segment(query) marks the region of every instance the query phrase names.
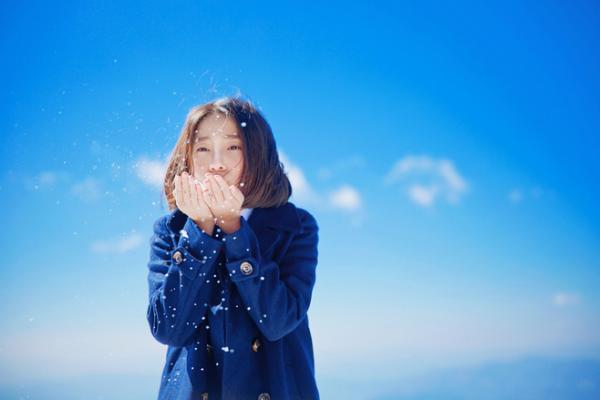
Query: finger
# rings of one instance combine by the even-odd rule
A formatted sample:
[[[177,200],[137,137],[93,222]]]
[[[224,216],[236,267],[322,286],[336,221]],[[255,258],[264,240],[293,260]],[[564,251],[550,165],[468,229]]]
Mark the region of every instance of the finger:
[[[191,190],[192,194],[196,196],[196,198],[198,198],[198,194],[197,189],[199,185],[199,183],[196,177],[192,176],[190,178]]]
[[[174,194],[176,201],[177,206],[180,207],[181,203],[181,185],[180,176],[178,175],[177,174],[174,178],[175,187],[174,192]]]
[[[190,177],[190,176],[187,172],[184,179],[185,182],[184,189],[186,196],[186,201],[189,207],[193,206],[194,202],[193,201],[194,194],[192,190],[193,190],[192,183]]]
[[[188,199],[190,206],[197,210],[198,206],[197,195],[196,193],[195,184],[193,181],[193,177],[189,175],[188,176]]]
[[[194,185],[198,206],[201,207],[205,202],[203,196],[203,192],[200,183],[196,182]]]
[[[214,200],[211,191],[208,178],[205,178],[202,182],[202,191],[204,200],[211,206],[214,206]]]
[[[213,206],[214,208],[214,201],[211,194],[210,195],[210,191],[207,187],[205,190],[202,190],[202,195],[204,200],[211,211],[213,215],[211,220],[215,223],[217,222],[217,218],[214,215]]]
[[[181,193],[182,205],[186,205],[187,207],[188,199],[188,189],[186,173],[184,171],[181,175]]]
[[[225,200],[229,201],[233,200],[233,198],[230,190],[227,184],[224,179],[220,176],[219,175],[215,175],[215,180],[217,183]]]
[[[196,185],[193,180],[192,176],[188,175],[188,181],[190,192],[189,190],[190,199],[190,203],[195,209],[199,208],[198,198],[196,189]]]
[[[197,196],[199,207],[208,207],[208,203],[206,201],[204,197],[204,193],[203,186],[198,180],[195,185],[196,196]]]
[[[232,185],[229,187],[233,197],[241,204],[241,202],[242,204],[244,199],[244,195],[242,192],[237,186],[233,185]]]
[[[209,183],[212,194],[214,198],[217,203],[223,203],[224,201],[224,197],[216,181],[216,178],[212,175],[210,176],[209,177]]]
[[[205,187],[206,188],[204,188],[200,190],[200,194],[203,200],[209,207],[213,205],[213,203],[210,197],[210,193],[209,189]]]

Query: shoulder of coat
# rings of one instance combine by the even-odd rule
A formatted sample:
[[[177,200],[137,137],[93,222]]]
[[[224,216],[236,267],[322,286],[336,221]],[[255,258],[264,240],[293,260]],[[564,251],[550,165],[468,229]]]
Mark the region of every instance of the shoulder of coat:
[[[169,214],[166,214],[159,217],[154,221],[153,226],[155,232],[164,233],[167,229],[167,221],[169,217]]]
[[[290,203],[294,208],[297,214],[298,218],[300,222],[301,228],[303,230],[310,226],[318,227],[318,225],[316,220],[317,219],[313,216],[314,215],[304,208],[293,205],[293,203]]]

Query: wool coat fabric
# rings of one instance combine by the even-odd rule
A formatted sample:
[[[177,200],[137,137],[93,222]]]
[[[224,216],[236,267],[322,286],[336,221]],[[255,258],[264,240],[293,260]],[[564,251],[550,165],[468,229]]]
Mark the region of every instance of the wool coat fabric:
[[[315,378],[313,347],[307,315],[315,282],[318,253],[318,227],[316,219],[307,211],[288,201],[284,206],[252,209],[248,221],[240,215],[240,230],[227,234],[217,227],[210,236],[177,208],[154,222],[148,270],[149,298],[147,318],[151,333],[157,341],[168,346],[157,400],[307,400],[319,400],[319,394]]]

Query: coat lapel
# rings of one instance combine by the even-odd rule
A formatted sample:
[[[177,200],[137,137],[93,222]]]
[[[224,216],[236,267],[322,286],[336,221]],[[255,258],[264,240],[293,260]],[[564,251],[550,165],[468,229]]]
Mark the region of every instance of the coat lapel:
[[[301,225],[295,205],[288,201],[286,204],[278,207],[260,208],[261,207],[254,208],[247,222],[250,226],[258,239],[261,256],[269,259],[276,244],[285,232],[295,233],[301,230]],[[188,217],[176,207],[169,215],[167,219],[167,224],[169,228],[176,236],[176,240],[178,240],[179,232],[183,227]]]
[[[289,202],[284,205],[279,207],[261,208],[254,208],[248,220],[250,226],[254,232],[258,240],[261,254],[264,258],[271,258],[272,253],[276,243],[280,241],[285,232],[296,232],[300,230],[300,223],[296,208],[292,203]]]

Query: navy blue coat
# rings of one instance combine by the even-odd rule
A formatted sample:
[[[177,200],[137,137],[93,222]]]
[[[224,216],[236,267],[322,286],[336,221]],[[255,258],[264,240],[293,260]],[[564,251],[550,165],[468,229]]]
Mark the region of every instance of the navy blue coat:
[[[159,400],[175,399],[250,400],[319,399],[315,376],[313,349],[307,314],[315,282],[318,253],[318,226],[314,217],[307,211],[289,202],[280,207],[254,208],[248,220],[240,215],[240,230],[227,235],[216,226],[212,235],[205,233],[178,208],[155,221],[148,267],[149,300],[147,319],[153,337],[159,342],[168,346],[158,396]]]

